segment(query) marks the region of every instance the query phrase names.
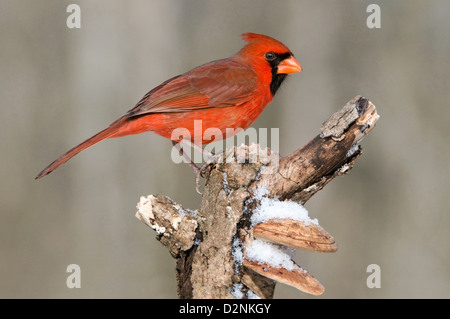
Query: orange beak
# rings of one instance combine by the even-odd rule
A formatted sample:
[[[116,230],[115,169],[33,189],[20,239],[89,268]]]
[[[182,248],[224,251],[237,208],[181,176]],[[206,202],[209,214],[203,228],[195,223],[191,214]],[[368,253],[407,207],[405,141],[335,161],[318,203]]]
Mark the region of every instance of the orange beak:
[[[279,74],[290,74],[300,72],[302,71],[302,68],[298,61],[292,56],[291,57],[284,60],[278,65],[277,72]]]

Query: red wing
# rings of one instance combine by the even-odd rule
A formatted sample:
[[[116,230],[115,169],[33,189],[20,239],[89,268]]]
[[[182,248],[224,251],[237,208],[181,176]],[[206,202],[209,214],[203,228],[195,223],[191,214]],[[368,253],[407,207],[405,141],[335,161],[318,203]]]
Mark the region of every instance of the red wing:
[[[214,107],[223,107],[241,105],[250,99],[252,94],[256,87],[256,74],[250,69],[236,62],[226,59],[211,62],[196,68],[184,74],[172,78],[163,83],[149,92],[138,102],[136,106],[127,113],[127,117],[132,117],[150,113],[155,113],[186,112]]]

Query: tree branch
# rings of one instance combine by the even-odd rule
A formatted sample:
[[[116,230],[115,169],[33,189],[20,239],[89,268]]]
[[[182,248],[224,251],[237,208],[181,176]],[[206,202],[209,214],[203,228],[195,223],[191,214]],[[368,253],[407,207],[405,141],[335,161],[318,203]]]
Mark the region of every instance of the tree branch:
[[[182,298],[249,298],[255,296],[272,299],[276,281],[290,285],[310,294],[322,294],[325,288],[315,278],[291,260],[290,251],[285,246],[322,252],[334,252],[337,248],[334,238],[314,221],[291,214],[272,217],[267,220],[255,221],[255,216],[265,209],[286,211],[303,209],[298,203],[302,204],[336,177],[347,173],[361,154],[360,140],[373,129],[379,117],[373,104],[362,96],[356,96],[321,126],[321,133],[304,146],[283,158],[267,150],[261,150],[258,145],[236,147],[226,150],[219,162],[210,165],[200,207],[194,211],[184,208],[163,195],[141,197],[136,216],[157,232],[157,237],[177,261],[178,295]],[[261,239],[264,246],[273,251],[267,260],[259,256],[254,244],[261,244]],[[281,256],[274,261],[274,256]]]

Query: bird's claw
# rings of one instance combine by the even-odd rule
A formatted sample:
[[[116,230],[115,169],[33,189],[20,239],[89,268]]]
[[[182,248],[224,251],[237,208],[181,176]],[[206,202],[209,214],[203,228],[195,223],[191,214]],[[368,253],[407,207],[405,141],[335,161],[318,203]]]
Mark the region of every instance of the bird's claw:
[[[205,177],[204,174],[206,172],[206,168],[212,163],[206,162],[199,168],[197,166],[197,170],[195,170],[196,177],[195,182],[196,180],[196,190],[198,194],[202,195],[203,193],[199,190],[200,184],[200,178],[203,177],[203,178]]]

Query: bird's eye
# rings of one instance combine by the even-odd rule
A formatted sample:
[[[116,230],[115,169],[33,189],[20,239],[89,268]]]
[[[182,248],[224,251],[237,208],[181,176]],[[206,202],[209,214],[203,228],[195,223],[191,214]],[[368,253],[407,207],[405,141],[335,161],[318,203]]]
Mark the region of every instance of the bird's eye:
[[[276,54],[273,52],[268,52],[265,54],[265,58],[269,61],[271,61],[275,59],[276,58]]]

